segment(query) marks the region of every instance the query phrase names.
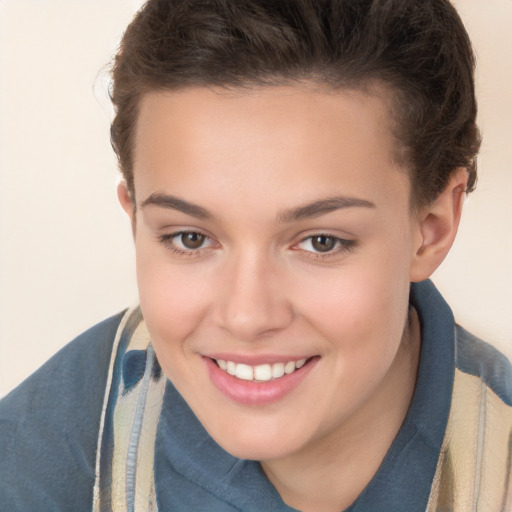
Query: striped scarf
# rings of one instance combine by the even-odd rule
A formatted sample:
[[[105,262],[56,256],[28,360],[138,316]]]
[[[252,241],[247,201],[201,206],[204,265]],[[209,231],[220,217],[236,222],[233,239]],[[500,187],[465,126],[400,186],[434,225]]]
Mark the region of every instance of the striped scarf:
[[[112,352],[99,432],[96,465],[96,476],[93,499],[93,512],[154,512],[158,510],[156,500],[153,469],[154,465],[154,447],[156,432],[162,404],[166,380],[162,373],[154,352],[146,326],[139,308],[127,311],[118,329]]]

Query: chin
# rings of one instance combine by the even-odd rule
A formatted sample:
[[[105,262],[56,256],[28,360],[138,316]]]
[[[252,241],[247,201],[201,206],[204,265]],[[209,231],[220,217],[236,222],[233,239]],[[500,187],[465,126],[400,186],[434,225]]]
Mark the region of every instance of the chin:
[[[274,446],[274,442],[269,442],[268,441],[255,443],[249,441],[235,442],[229,441],[226,443],[221,444],[224,450],[236,457],[242,459],[260,461],[276,460],[285,458],[296,450],[279,446]]]
[[[305,443],[299,439],[295,439],[288,427],[271,426],[267,424],[263,425],[259,424],[253,420],[252,424],[247,425],[242,422],[236,422],[236,426],[230,428],[219,426],[212,429],[207,429],[212,437],[225,451],[238,458],[243,459],[260,461],[282,459],[299,451]]]

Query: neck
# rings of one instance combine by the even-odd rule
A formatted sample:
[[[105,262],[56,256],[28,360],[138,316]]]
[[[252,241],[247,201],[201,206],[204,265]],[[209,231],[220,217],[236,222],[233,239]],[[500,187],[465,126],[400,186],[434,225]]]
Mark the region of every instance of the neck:
[[[345,509],[353,503],[372,479],[386,455],[404,420],[411,402],[415,387],[419,362],[420,342],[419,320],[415,311],[411,310],[400,347],[388,373],[378,389],[366,403],[334,433],[318,440],[306,450],[283,459],[267,461],[261,463],[264,472],[287,504],[304,512],[338,512]]]

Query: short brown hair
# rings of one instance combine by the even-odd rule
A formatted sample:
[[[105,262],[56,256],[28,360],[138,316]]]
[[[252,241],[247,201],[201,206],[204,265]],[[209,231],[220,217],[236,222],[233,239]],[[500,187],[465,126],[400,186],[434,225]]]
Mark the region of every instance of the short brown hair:
[[[307,81],[334,89],[365,87],[373,82],[384,83],[393,93],[392,109],[400,158],[411,171],[412,199],[416,206],[430,203],[442,191],[455,168],[464,167],[468,172],[468,192],[474,188],[476,181],[476,156],[481,142],[476,123],[476,104],[474,86],[474,57],[469,38],[457,13],[449,0],[149,0],[136,15],[124,34],[114,62],[111,96],[116,112],[111,129],[111,141],[133,200],[133,145],[141,95],[154,90],[169,90],[197,86],[244,87],[258,85],[276,85]]]

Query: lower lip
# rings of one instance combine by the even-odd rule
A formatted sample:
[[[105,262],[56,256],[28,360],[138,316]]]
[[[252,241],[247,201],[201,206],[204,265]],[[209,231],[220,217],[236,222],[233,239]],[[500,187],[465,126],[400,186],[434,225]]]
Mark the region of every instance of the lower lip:
[[[316,364],[319,358],[315,357],[307,361],[305,365],[301,368],[296,370],[292,373],[277,379],[263,382],[242,380],[235,377],[222,370],[211,358],[203,357],[213,384],[228,398],[233,401],[240,404],[261,406],[276,402],[280,400],[290,393],[301,383]]]

